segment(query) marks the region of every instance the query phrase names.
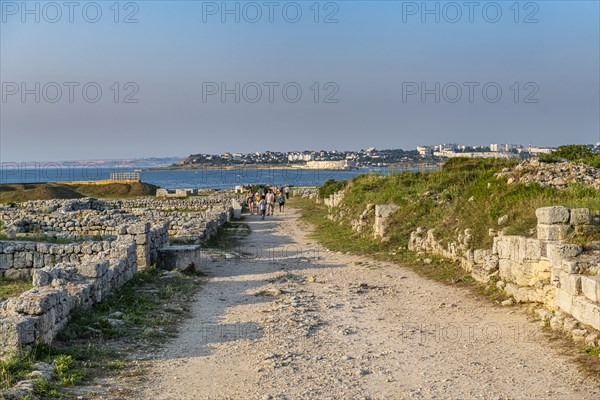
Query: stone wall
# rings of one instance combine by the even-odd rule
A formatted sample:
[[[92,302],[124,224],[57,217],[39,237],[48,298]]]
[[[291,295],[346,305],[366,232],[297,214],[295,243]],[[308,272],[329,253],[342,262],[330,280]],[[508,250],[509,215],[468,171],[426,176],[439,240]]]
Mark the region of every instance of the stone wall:
[[[130,226],[120,226],[118,240],[131,241],[135,243],[137,248],[137,261],[139,268],[143,268],[148,267],[156,262],[157,258],[157,251],[162,247],[169,245],[168,224],[165,223],[152,225],[148,222],[134,224]]]
[[[198,195],[198,189],[164,189],[160,188],[162,189],[157,189],[156,193],[156,197],[167,197],[184,198],[190,196],[194,196]]]
[[[458,261],[477,281],[488,283],[494,276],[498,287],[502,289],[518,303],[537,303],[544,307],[543,318],[550,320],[554,327],[567,330],[578,336],[589,336],[592,329],[600,330],[600,242],[586,247],[565,243],[568,234],[588,232],[597,228],[588,209],[568,209],[564,207],[544,207],[535,211],[538,221],[536,238],[506,235],[492,231],[494,246],[490,249],[472,249],[472,237],[468,229],[458,234],[456,241],[445,244],[435,238],[435,230],[420,228],[411,234],[409,241],[409,249],[414,251],[435,254]]]
[[[78,240],[95,236],[115,236],[119,226],[134,221],[136,217],[118,210],[103,210],[99,211],[81,210],[72,211],[67,213],[57,212],[48,213],[38,210],[23,209],[13,210],[0,210],[0,217],[4,222],[3,233],[16,237],[35,234],[67,239]]]
[[[343,190],[335,193],[334,193],[328,197],[323,199],[323,203],[327,206],[331,208],[332,207],[337,207],[340,205],[344,198],[345,193]]]
[[[291,191],[291,194],[296,197],[309,198],[316,198],[318,195],[318,189],[316,188],[299,188]]]
[[[28,349],[36,343],[51,343],[54,338],[67,324],[71,311],[76,307],[88,308],[105,298],[110,292],[119,288],[137,273],[137,263],[136,246],[133,242],[117,241],[109,250],[101,252],[79,264],[62,263],[36,270],[33,279],[34,288],[17,297],[6,300],[0,304],[0,347],[2,356],[13,354],[20,349]]]
[[[191,202],[199,207],[202,203],[203,212],[190,212],[170,209],[181,204],[151,199],[112,201],[108,202],[89,199],[67,201],[61,200],[22,203],[12,207],[0,207],[4,233],[18,238],[23,235],[34,235],[40,240],[50,237],[82,238],[89,234],[103,236],[104,240],[63,244],[10,240],[0,241],[0,274],[5,278],[32,279],[34,288],[0,304],[0,349],[2,355],[11,354],[20,348],[27,348],[38,342],[49,343],[66,324],[71,311],[78,306],[86,308],[101,300],[111,291],[119,288],[141,268],[157,263],[160,249],[168,247],[170,235],[203,241],[216,233],[219,227],[231,219],[233,212],[232,197],[220,196]],[[195,260],[193,268],[200,268],[199,260]],[[190,260],[174,257],[184,263]],[[134,206],[154,206],[161,209]],[[125,202],[130,208],[121,208]]]
[[[112,241],[108,240],[102,241],[65,244],[55,244],[36,242],[26,242],[20,241],[0,240],[0,275],[6,279],[30,279],[34,270],[60,263],[80,263],[84,258],[109,250],[112,246]]]

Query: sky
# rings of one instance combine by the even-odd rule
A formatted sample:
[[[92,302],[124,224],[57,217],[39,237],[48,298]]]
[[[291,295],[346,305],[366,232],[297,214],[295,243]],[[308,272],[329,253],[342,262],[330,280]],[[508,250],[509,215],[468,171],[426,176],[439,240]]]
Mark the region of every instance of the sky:
[[[0,162],[176,156],[205,153],[338,149],[357,150],[369,147],[411,149],[421,145],[451,142],[465,144],[516,143],[549,146],[600,141],[600,1],[368,1],[163,1],[29,2],[0,0]]]

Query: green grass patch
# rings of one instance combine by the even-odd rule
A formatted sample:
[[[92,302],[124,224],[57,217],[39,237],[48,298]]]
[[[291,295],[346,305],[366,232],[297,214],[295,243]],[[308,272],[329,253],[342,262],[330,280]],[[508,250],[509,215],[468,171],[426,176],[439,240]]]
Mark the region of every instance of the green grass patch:
[[[18,296],[33,287],[31,280],[7,280],[3,278],[0,278],[0,301],[3,301],[9,298]]]
[[[27,378],[27,374],[31,371],[32,366],[35,362],[34,356],[28,352],[23,352],[4,360],[0,360],[0,389],[5,389],[10,387],[19,381]]]
[[[591,345],[586,345],[579,351],[582,353],[594,356],[600,356],[600,347],[595,346]]]
[[[333,179],[328,179],[318,190],[319,195],[321,198],[325,198],[345,188],[347,181],[337,181]]]
[[[247,223],[240,221],[230,221],[220,227],[216,234],[214,235],[205,242],[203,247],[208,248],[212,248],[222,250],[229,250],[240,246],[242,240],[250,234],[250,228]]]
[[[546,162],[556,162],[565,159],[572,162],[588,164],[597,168],[600,168],[600,153],[594,153],[591,148],[590,148],[585,145],[572,145],[561,146],[550,154],[548,155],[541,155],[540,160]]]
[[[435,230],[434,235],[444,243],[455,241],[458,233],[470,228],[473,236],[473,248],[490,248],[493,242],[488,229],[504,230],[506,234],[532,236],[537,223],[534,211],[541,206],[562,205],[571,208],[587,208],[600,211],[600,192],[591,188],[575,185],[561,191],[532,184],[528,186],[521,184],[508,185],[504,178],[497,179],[495,174],[505,168],[513,168],[517,162],[512,160],[455,158],[446,162],[440,170],[416,172],[397,172],[385,176],[380,174],[368,174],[357,176],[342,185],[332,181],[326,185],[328,193],[344,187],[345,195],[340,206],[332,209],[329,216],[327,206],[316,204],[313,200],[293,197],[288,205],[300,209],[302,221],[312,224],[316,229],[309,235],[329,250],[368,255],[376,259],[411,265],[416,272],[433,280],[474,286],[481,295],[498,302],[506,298],[493,281],[486,285],[473,284],[473,278],[456,263],[433,256],[417,256],[407,250],[410,233],[421,227]],[[360,234],[352,229],[352,224],[370,205],[395,203],[400,208],[389,217],[388,241],[382,241],[373,238],[374,213],[367,214],[366,225]],[[600,239],[600,230],[593,234],[571,238],[573,242],[587,242]],[[508,215],[508,222],[502,226],[498,226],[498,217]],[[432,262],[425,263],[418,257],[428,257]]]
[[[349,226],[351,219],[356,218],[363,212],[368,204],[382,204],[395,203],[401,208],[391,216],[388,236],[394,245],[406,247],[410,233],[420,226],[437,229],[437,238],[447,241],[454,241],[457,232],[470,228],[474,237],[473,248],[490,248],[492,240],[488,233],[489,228],[504,229],[507,234],[531,236],[537,223],[535,213],[536,208],[553,205],[563,205],[570,208],[581,208],[600,209],[600,192],[591,188],[575,185],[561,191],[536,185],[514,184],[508,185],[505,179],[497,179],[494,175],[503,168],[515,166],[516,161],[485,159],[466,159],[456,158],[448,161],[440,170],[434,171],[392,173],[386,176],[375,174],[360,175],[347,182],[345,190],[346,195],[338,212],[343,212],[344,216],[333,224]],[[579,238],[584,241],[600,240],[600,230],[593,235]],[[498,217],[508,215],[508,223],[502,227],[498,225]],[[370,235],[372,224],[368,224],[364,237]]]

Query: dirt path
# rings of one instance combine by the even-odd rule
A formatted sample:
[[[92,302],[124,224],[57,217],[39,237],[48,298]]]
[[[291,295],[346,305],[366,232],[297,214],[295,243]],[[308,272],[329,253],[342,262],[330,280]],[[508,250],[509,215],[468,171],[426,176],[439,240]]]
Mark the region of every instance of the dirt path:
[[[256,255],[212,263],[208,268],[209,280],[199,293],[193,308],[194,316],[182,326],[180,335],[146,363],[150,370],[140,384],[137,399],[370,399],[438,398],[599,399],[599,387],[582,377],[574,365],[547,340],[537,325],[516,308],[500,308],[476,299],[466,291],[429,281],[404,268],[348,255],[326,252],[305,238],[305,229],[297,224],[297,215],[289,211],[266,221],[247,216],[252,233],[245,241],[243,251]]]

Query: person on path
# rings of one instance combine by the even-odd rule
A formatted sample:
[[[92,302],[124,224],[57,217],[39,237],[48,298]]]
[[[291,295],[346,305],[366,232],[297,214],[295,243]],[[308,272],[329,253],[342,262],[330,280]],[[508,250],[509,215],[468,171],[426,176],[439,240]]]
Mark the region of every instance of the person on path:
[[[250,214],[253,215],[254,215],[254,196],[251,190],[250,190],[247,195],[247,202]]]
[[[288,185],[286,185],[284,189],[284,191],[286,199],[289,199],[289,193],[290,189]]]
[[[261,196],[261,198],[258,204],[259,204],[260,211],[262,218],[260,219],[264,220],[267,207],[267,203],[265,197],[266,196]]]
[[[286,203],[286,198],[284,194],[282,192],[279,196],[279,211],[282,212],[284,211],[285,201]]]
[[[268,206],[268,210],[267,215],[271,215],[272,216],[274,212],[275,198],[275,194],[274,194],[272,189],[270,189],[266,196],[266,201]]]

